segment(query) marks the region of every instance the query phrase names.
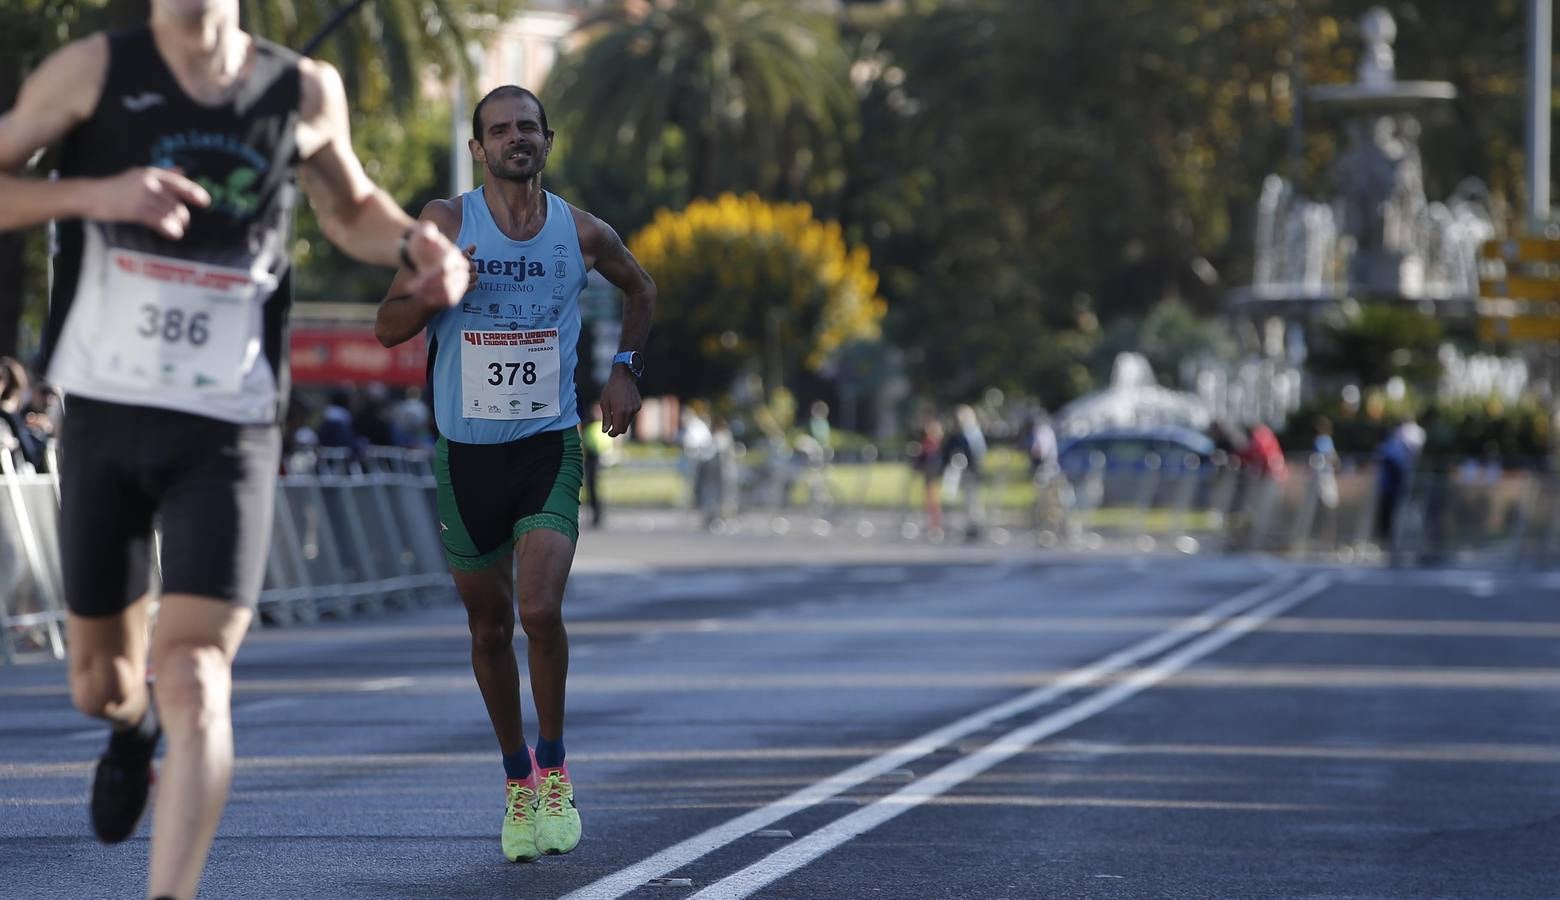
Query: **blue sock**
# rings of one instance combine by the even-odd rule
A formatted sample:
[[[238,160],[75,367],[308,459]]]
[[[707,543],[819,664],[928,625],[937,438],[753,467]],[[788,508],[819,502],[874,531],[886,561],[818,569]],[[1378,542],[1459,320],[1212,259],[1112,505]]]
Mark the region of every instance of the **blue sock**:
[[[565,749],[561,737],[554,741],[543,738],[539,738],[536,748],[536,760],[538,766],[545,769],[556,768],[563,765],[565,756]]]
[[[532,772],[531,756],[527,747],[518,752],[502,755],[503,764],[507,778],[513,780],[523,780],[529,777]]]

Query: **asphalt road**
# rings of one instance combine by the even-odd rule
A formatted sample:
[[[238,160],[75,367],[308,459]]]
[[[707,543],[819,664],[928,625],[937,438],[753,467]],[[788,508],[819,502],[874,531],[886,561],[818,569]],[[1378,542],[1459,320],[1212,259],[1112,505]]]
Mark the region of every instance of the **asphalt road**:
[[[972,548],[799,536],[587,532],[566,608],[573,650],[567,743],[586,835],[574,854],[513,866],[498,852],[503,790],[498,754],[469,670],[463,616],[452,602],[380,617],[253,633],[238,658],[235,720],[239,758],[234,790],[203,884],[203,898],[712,897],[847,898],[1556,898],[1560,891],[1560,583],[1549,575],[1297,568],[1258,559],[1064,557],[1017,546]],[[71,710],[61,663],[0,667],[0,897],[137,897],[144,888],[147,826],[129,843],[105,848],[91,840],[84,810],[85,785],[104,732]]]

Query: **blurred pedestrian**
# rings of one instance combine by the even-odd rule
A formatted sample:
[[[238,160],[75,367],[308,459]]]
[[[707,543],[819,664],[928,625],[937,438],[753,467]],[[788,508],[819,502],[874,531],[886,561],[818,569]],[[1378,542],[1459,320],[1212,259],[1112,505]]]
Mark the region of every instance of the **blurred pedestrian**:
[[[912,467],[922,483],[922,492],[928,531],[940,534],[942,529],[941,484],[945,466],[945,460],[943,455],[945,435],[941,421],[934,414],[926,420],[913,447]]]
[[[1235,451],[1245,473],[1245,522],[1243,545],[1251,549],[1259,549],[1266,536],[1283,485],[1287,479],[1287,464],[1280,444],[1273,430],[1263,422],[1255,421],[1243,429],[1244,440]]]
[[[34,429],[27,425],[25,408],[30,401],[30,381],[25,368],[16,358],[0,357],[0,446],[13,454],[13,460],[23,472],[46,472],[45,442]]]
[[[706,416],[707,410],[703,401],[695,400],[689,402],[682,410],[679,440],[682,450],[682,466],[686,477],[690,509],[701,512],[706,507],[708,496],[714,489],[715,473],[712,465],[715,454],[714,438]]]
[[[953,499],[962,489],[965,509],[965,540],[975,540],[985,525],[985,513],[983,493],[984,465],[987,449],[985,437],[973,408],[967,404],[956,407],[954,428],[947,435],[942,453],[945,466],[944,499]]]
[[[1308,458],[1309,468],[1312,475],[1316,518],[1321,520],[1319,528],[1313,520],[1312,530],[1319,530],[1329,546],[1336,542],[1338,510],[1340,499],[1338,476],[1341,465],[1333,435],[1333,426],[1331,420],[1325,416],[1317,416],[1313,422],[1313,437],[1311,451]]]
[[[703,508],[706,528],[712,528],[718,523],[727,522],[735,516],[737,504],[737,492],[738,470],[736,442],[728,420],[724,416],[716,415],[711,418],[711,432],[713,455],[709,465],[711,482],[707,489]]]
[[[1047,412],[1042,409],[1025,423],[1021,436],[1021,448],[1028,459],[1031,481],[1037,481],[1044,477],[1048,477],[1058,464],[1058,443],[1053,425]]]
[[[407,389],[403,398],[395,402],[388,413],[395,445],[411,449],[430,449],[433,443],[431,411],[420,387],[413,386]]]
[[[1392,544],[1398,509],[1407,493],[1414,465],[1425,440],[1425,433],[1410,416],[1402,419],[1395,424],[1376,450],[1377,472],[1376,534],[1380,543],[1387,545]]]
[[[353,401],[350,391],[339,389],[330,394],[327,404],[322,408],[317,433],[319,445],[326,448],[347,449],[356,454],[360,441],[354,424]]]
[[[829,406],[824,401],[815,401],[810,405],[807,431],[809,435],[819,446],[825,463],[832,459],[833,453],[832,432],[829,420]]]
[[[388,389],[383,383],[373,382],[365,386],[357,396],[352,412],[352,426],[358,437],[360,452],[370,447],[390,447],[398,444],[391,423],[391,403]]]
[[[583,494],[590,513],[590,526],[600,528],[604,523],[604,509],[599,484],[599,472],[603,455],[610,446],[611,438],[601,429],[599,410],[592,404],[584,403],[580,405],[584,414],[580,429],[583,458]]]

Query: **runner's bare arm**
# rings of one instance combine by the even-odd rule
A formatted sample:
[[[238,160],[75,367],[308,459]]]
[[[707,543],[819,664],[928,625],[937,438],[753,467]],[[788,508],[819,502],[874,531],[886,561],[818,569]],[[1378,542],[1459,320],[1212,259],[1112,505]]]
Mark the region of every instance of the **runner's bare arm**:
[[[375,325],[376,336],[385,347],[393,347],[410,339],[424,329],[433,316],[444,308],[417,296],[409,289],[415,274],[403,266],[398,269],[378,310]],[[453,241],[458,237],[461,224],[461,207],[458,200],[435,200],[426,204],[419,217],[419,222],[431,223],[447,238]],[[469,277],[468,288],[475,283],[476,272],[473,264]],[[475,252],[475,244],[465,249],[468,258]]]
[[[73,42],[51,55],[24,82],[14,107],[0,116],[0,196],[7,198],[0,206],[0,231],[25,228],[58,218],[87,218],[100,221],[140,223],[173,240],[182,237],[189,220],[189,205],[205,206],[211,201],[204,189],[173,171],[138,167],[105,179],[67,178],[54,182],[19,174],[38,151],[54,144],[91,116],[99,101],[108,65],[108,40],[101,33]]]
[[[648,339],[657,295],[654,281],[628,250],[612,227],[589,213],[572,209],[586,267],[595,269],[625,294],[620,350],[643,350]],[[626,432],[639,411],[641,400],[636,379],[622,367],[614,365],[601,399],[603,430],[613,437]]]
[[[349,255],[365,262],[393,268],[408,258],[416,270],[407,289],[448,305],[458,301],[468,280],[469,262],[432,223],[415,223],[390,197],[367,176],[352,147],[346,97],[339,73],[328,63],[307,59],[300,62],[302,93],[297,139],[300,158],[299,181],[309,198],[327,238]]]

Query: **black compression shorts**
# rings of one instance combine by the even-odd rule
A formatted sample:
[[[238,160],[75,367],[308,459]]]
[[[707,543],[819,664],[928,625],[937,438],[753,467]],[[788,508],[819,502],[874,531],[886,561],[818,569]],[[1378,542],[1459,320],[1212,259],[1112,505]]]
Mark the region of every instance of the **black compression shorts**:
[[[481,571],[506,559],[523,533],[539,528],[557,531],[577,543],[583,464],[580,436],[576,428],[566,428],[499,444],[483,445],[457,443],[440,437],[436,446],[435,468],[441,536],[449,566],[462,571]]]
[[[149,538],[155,521],[161,535],[162,592],[198,595],[256,607],[270,542],[281,437],[276,426],[244,426],[186,413],[70,397],[62,434],[60,540],[66,604],[73,613],[90,618],[119,614],[148,588]]]

